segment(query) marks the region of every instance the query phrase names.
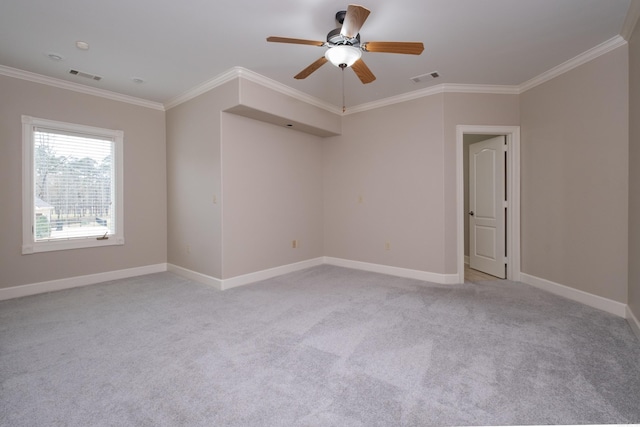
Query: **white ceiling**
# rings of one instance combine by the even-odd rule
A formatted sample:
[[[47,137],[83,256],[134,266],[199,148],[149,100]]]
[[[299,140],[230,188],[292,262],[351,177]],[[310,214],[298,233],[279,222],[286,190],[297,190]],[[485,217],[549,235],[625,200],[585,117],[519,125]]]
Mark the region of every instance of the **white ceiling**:
[[[293,76],[324,54],[326,48],[265,42],[269,35],[325,41],[327,32],[336,27],[335,12],[346,9],[348,2],[339,0],[136,0],[3,0],[0,4],[0,65],[95,87],[164,104],[236,66],[245,68],[336,106],[342,106],[341,70],[327,63],[305,80],[294,80]],[[620,34],[631,0],[360,0],[372,12],[360,32],[362,41],[423,41],[426,50],[419,56],[364,52],[363,59],[378,79],[364,86],[350,69],[345,71],[345,93],[347,106],[359,105],[445,83],[504,85],[519,85]],[[70,68],[102,76],[103,81],[95,82],[68,74]],[[415,84],[409,78],[437,70],[441,78]],[[78,50],[75,44],[79,39],[90,44],[89,51]],[[65,59],[57,62],[50,60],[47,53],[57,53]],[[133,83],[132,76],[144,79],[142,84]]]

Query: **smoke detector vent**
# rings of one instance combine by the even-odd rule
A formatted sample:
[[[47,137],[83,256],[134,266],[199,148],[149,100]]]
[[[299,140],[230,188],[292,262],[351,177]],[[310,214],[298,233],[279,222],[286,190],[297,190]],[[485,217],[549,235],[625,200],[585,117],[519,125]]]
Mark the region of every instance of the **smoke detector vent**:
[[[88,73],[72,69],[69,72],[70,74],[85,78],[92,79],[90,80],[98,81],[102,80],[102,77]]]
[[[437,78],[440,76],[438,72],[434,71],[435,72],[432,72],[413,77],[409,79],[415,83],[417,83]]]

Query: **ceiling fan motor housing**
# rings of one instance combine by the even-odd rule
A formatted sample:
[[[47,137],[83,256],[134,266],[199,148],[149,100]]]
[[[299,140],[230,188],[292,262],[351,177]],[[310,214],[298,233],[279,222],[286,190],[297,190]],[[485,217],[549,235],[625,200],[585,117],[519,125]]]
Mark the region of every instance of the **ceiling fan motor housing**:
[[[358,33],[355,38],[350,39],[345,37],[341,34],[341,28],[337,28],[327,33],[327,43],[330,45],[350,45],[356,47],[360,47],[360,36]]]

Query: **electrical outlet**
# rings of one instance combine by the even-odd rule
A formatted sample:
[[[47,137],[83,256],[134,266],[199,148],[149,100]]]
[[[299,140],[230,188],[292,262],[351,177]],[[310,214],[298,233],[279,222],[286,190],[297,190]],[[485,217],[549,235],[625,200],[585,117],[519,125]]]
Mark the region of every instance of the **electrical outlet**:
[[[298,241],[296,240],[292,240],[292,248],[298,248]]]
[[[215,195],[214,194],[212,199],[213,203],[213,204],[217,204],[217,196]]]
[[[385,250],[389,251],[390,249],[391,251],[391,246],[390,242],[385,242]]]
[[[361,195],[359,195],[357,201],[358,199],[358,204],[362,204],[363,202],[363,196]]]
[[[191,254],[191,248],[189,244],[188,246],[187,244],[186,249],[187,254]]]

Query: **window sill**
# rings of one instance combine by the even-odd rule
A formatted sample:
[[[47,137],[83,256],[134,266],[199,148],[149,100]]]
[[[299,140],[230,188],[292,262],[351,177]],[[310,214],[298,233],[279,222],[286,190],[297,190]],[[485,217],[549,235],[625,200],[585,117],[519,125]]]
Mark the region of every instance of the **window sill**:
[[[25,255],[43,252],[77,249],[97,247],[120,245],[124,245],[124,237],[120,236],[109,236],[109,239],[99,240],[95,238],[73,239],[58,241],[40,242],[28,244],[22,246],[22,254]]]

